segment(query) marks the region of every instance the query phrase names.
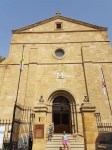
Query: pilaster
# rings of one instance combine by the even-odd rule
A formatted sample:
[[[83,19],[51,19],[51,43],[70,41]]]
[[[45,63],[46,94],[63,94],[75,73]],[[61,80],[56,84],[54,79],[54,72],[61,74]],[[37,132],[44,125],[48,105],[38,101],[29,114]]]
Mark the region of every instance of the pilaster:
[[[46,117],[48,108],[47,107],[44,103],[39,103],[37,107],[34,107],[35,118],[34,123],[34,129],[33,142],[33,146],[32,150],[38,150],[36,149],[41,150],[45,150],[46,148],[46,128],[45,123],[46,125]]]
[[[98,134],[96,121],[94,115],[95,110],[96,112],[96,107],[92,106],[90,102],[84,102],[81,107],[80,109],[81,111],[82,116],[83,128],[84,138],[85,150],[95,150],[95,142],[97,135]]]

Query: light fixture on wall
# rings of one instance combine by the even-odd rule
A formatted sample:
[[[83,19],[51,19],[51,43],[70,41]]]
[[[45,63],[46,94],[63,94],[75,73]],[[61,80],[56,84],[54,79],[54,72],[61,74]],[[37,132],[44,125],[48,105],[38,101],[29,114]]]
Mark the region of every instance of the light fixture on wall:
[[[40,102],[44,102],[43,97],[43,95],[41,95],[39,101]]]

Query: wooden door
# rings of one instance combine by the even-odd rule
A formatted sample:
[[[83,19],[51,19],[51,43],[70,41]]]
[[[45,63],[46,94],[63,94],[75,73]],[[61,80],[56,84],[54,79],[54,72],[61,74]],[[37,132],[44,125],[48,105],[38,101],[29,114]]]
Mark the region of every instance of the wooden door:
[[[53,102],[53,115],[54,129],[54,133],[63,133],[63,131],[66,131],[66,133],[70,133],[70,127],[71,123],[69,122],[71,122],[70,107],[68,99],[67,99],[64,97],[60,96],[56,98]]]

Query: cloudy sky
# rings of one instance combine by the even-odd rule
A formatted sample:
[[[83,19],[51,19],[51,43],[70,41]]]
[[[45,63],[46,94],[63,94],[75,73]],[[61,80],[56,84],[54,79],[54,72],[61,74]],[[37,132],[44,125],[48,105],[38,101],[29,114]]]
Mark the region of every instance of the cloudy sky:
[[[108,29],[108,34],[111,46],[112,44],[112,0],[0,0],[0,55],[4,57],[8,57],[8,53],[9,53],[11,39],[12,33],[11,31],[31,24],[36,23],[45,19],[47,19],[51,17],[54,17],[56,12],[59,11],[61,12],[61,15],[66,17],[78,20],[96,25],[109,28]]]

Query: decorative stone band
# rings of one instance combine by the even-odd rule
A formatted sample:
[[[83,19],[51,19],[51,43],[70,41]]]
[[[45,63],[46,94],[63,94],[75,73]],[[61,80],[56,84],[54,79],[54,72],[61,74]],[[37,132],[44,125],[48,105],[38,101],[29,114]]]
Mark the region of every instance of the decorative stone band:
[[[91,103],[89,102],[83,102],[80,109],[80,112],[95,112],[96,111],[96,107],[91,105]]]
[[[34,107],[34,112],[47,112],[48,110],[47,106],[43,105],[38,105],[40,106]]]

